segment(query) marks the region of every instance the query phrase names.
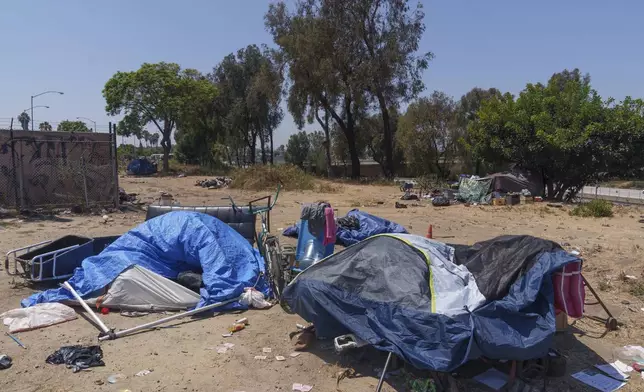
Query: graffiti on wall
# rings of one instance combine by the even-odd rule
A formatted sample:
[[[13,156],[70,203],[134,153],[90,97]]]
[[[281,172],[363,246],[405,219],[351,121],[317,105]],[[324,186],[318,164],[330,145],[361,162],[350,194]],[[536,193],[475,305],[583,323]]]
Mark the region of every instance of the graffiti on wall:
[[[112,135],[103,133],[76,133],[17,131],[0,131],[0,207],[9,208],[25,208],[47,206],[65,206],[107,204],[114,202],[118,191],[114,168],[115,164]]]

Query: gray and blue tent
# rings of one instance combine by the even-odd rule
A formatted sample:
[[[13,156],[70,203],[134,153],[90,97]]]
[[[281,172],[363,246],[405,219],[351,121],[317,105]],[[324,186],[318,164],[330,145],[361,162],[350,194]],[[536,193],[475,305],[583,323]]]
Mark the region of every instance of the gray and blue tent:
[[[409,234],[388,234],[371,237],[325,259],[302,272],[285,290],[284,299],[291,309],[316,326],[317,335],[330,338],[351,332],[380,350],[392,352],[417,368],[441,371],[451,371],[469,360],[484,356],[493,359],[524,360],[545,356],[551,346],[555,330],[554,292],[551,274],[569,263],[578,261],[577,257],[566,252],[554,242],[527,236],[504,236],[470,246],[450,245]]]

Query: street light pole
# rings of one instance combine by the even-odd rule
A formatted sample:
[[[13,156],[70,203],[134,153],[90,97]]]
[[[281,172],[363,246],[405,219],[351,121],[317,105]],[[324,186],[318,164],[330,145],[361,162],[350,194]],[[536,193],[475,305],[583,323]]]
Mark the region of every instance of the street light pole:
[[[50,93],[56,93],[62,95],[65,93],[58,91],[46,91],[35,95],[33,95],[31,97],[31,128],[32,132],[34,130],[34,126],[33,109],[34,108],[33,103],[33,99],[39,96]]]
[[[94,120],[84,117],[76,117],[77,120],[81,120],[82,119],[87,120],[93,123],[94,125],[94,130],[92,131],[97,132],[96,123]]]

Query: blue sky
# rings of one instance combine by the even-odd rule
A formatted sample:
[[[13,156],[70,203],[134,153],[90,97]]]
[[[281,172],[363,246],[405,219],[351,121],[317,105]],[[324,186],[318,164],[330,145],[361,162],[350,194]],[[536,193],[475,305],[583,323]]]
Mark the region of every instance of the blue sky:
[[[45,95],[35,99],[34,105],[50,105],[49,109],[35,108],[35,120],[53,123],[82,116],[96,120],[99,130],[106,130],[110,117],[105,114],[101,90],[113,72],[134,70],[144,62],[166,61],[208,72],[227,54],[249,44],[273,43],[264,27],[263,16],[270,2],[261,0],[122,0],[100,1],[74,0],[3,0],[0,5],[0,128],[7,128],[9,119],[30,106],[30,96],[47,90],[61,90],[65,95]],[[552,73],[567,68],[578,68],[591,74],[593,85],[603,97],[621,99],[625,96],[644,97],[644,28],[640,22],[644,11],[644,2],[635,0],[611,1],[586,0],[542,1],[492,0],[485,1],[423,0],[427,28],[421,44],[421,51],[432,51],[436,56],[425,75],[426,95],[435,90],[442,90],[457,98],[473,87],[496,87],[503,91],[518,92],[529,82],[546,81]],[[288,114],[276,135],[277,144],[284,143],[296,127]]]

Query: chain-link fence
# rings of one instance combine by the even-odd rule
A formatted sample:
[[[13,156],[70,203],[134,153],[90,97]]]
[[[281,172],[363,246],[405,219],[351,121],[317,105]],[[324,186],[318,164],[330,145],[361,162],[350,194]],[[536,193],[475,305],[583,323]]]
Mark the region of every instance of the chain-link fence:
[[[113,134],[97,133],[70,134],[53,132],[0,131],[0,207],[22,209],[50,207],[87,207],[113,205],[118,204],[118,181],[116,167],[115,146]]]

